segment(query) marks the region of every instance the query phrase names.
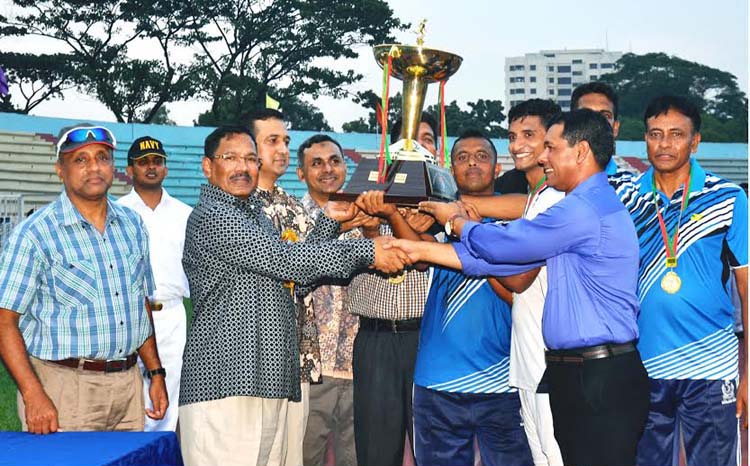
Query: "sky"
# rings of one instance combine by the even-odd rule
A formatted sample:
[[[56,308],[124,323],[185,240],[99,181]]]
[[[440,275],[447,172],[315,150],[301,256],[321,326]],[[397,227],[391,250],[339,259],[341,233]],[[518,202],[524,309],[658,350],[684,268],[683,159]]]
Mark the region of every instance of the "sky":
[[[446,101],[456,100],[466,110],[465,103],[481,99],[504,100],[504,58],[542,50],[596,48],[635,53],[663,52],[729,72],[737,76],[740,89],[748,93],[748,2],[744,0],[715,0],[711,2],[692,0],[629,1],[609,2],[586,0],[565,2],[544,0],[507,1],[473,0],[458,2],[451,0],[390,0],[389,4],[398,18],[415,26],[423,18],[427,19],[425,46],[453,52],[464,58],[462,66],[446,85]],[[71,93],[63,100],[46,102],[32,112],[38,115],[115,121],[108,110],[89,96]],[[370,48],[362,47],[357,60],[325,61],[325,65],[343,69],[354,68],[366,77],[347,89],[353,93],[369,89],[380,95],[382,72],[374,60]],[[340,130],[342,123],[367,115],[367,110],[352,102],[323,96],[315,101],[334,130]],[[181,125],[190,125],[200,112],[210,107],[207,101],[189,101],[168,104],[171,118]],[[0,50],[35,51],[49,50],[50,45],[41,39],[24,39],[21,50],[17,39],[0,38]],[[406,30],[395,35],[400,43],[414,44],[416,34]],[[431,86],[424,106],[437,102],[437,86]],[[0,0],[0,15],[14,11],[9,0]],[[399,81],[392,81],[392,95],[400,86]]]

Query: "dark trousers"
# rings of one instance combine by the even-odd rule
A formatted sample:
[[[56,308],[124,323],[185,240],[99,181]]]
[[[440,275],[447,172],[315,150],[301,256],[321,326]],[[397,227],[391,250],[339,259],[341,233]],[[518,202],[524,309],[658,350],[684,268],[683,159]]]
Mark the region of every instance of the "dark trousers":
[[[735,418],[736,386],[733,380],[665,380],[651,379],[651,405],[645,431],[638,447],[638,466],[672,466],[674,458],[678,456],[680,431],[682,432],[688,465],[737,465],[737,445],[739,433],[739,421]]]
[[[545,378],[549,385],[549,393],[555,433],[565,464],[569,466],[632,466],[636,464],[636,448],[644,428],[649,408],[649,381],[638,352],[631,352],[601,359],[586,360],[579,363],[548,362]]]
[[[402,462],[406,432],[413,440],[412,421],[412,391],[414,370],[419,334],[418,330],[396,333],[388,331],[370,331],[360,329],[355,339],[353,351],[353,382],[354,428],[357,459],[360,466],[400,466]]]
[[[478,394],[441,392],[414,385],[414,396],[415,455],[420,466],[473,466],[475,462],[474,439],[477,439],[483,466],[533,466],[533,461],[520,414],[521,405],[518,393]]]

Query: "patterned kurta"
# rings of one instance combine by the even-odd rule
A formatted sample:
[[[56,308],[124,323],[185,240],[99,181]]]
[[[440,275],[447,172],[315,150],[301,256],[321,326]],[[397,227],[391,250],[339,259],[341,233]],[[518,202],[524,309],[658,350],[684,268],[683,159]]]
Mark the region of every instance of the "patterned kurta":
[[[352,380],[352,355],[354,339],[358,331],[359,317],[349,313],[348,280],[334,280],[330,279],[324,281],[312,292],[305,297],[305,304],[308,313],[313,313],[317,326],[323,375],[330,377]],[[322,214],[322,210],[308,194],[301,200],[313,223]],[[357,239],[363,237],[359,228],[340,235],[339,239]]]
[[[202,185],[199,201],[188,221],[183,259],[183,263],[190,286],[195,315],[186,345],[181,383],[180,406],[188,404],[235,396],[248,396],[300,400],[299,356],[294,303],[288,289],[283,286],[284,282],[291,280],[301,284],[311,284],[327,276],[344,278],[374,262],[374,245],[368,240],[332,241],[338,233],[338,223],[323,217],[308,235],[309,241],[291,245],[283,243],[268,217],[263,213],[261,201],[253,195],[247,200],[239,199],[212,185]]]
[[[286,230],[292,230],[296,235],[299,241],[303,241],[314,225],[301,203],[293,196],[287,193],[280,186],[274,186],[273,191],[268,191],[257,187],[256,194],[264,206],[264,211],[269,218],[280,235]],[[302,299],[296,299],[296,304],[298,320],[297,328],[299,339],[301,382],[321,383],[321,356],[315,319],[312,308],[305,306]]]

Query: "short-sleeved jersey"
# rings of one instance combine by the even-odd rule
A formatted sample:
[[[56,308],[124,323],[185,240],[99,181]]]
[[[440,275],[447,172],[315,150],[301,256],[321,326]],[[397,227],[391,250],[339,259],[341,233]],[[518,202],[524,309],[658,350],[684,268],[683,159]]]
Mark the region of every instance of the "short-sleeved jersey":
[[[702,379],[715,380],[737,377],[738,348],[733,332],[734,310],[730,293],[730,269],[747,266],[747,197],[740,187],[703,169],[696,161],[692,159],[688,206],[681,215],[683,188],[679,187],[670,200],[657,189],[656,201],[653,192],[653,167],[638,177],[613,185],[630,213],[638,234],[640,250],[639,285],[640,314],[638,320],[640,335],[638,347],[650,377],[657,379]],[[665,246],[656,213],[657,203],[670,237],[680,221],[676,271],[683,284],[677,293],[670,294],[661,289],[661,281],[667,271]]]

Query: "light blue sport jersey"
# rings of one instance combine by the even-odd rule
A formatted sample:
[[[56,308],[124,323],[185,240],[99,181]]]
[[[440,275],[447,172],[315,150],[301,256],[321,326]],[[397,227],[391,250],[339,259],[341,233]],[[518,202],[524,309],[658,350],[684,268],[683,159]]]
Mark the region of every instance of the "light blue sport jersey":
[[[740,187],[703,169],[696,160],[692,160],[689,203],[680,223],[676,271],[683,284],[676,294],[669,295],[661,287],[661,281],[667,271],[665,262],[666,254],[652,193],[653,168],[629,182],[614,185],[630,213],[638,233],[640,250],[639,285],[640,314],[638,320],[640,335],[638,347],[649,376],[655,379],[701,379],[714,380],[735,378],[738,374],[738,344],[733,332],[734,310],[730,293],[730,268],[747,266],[748,231],[747,226],[747,197]],[[658,190],[659,204],[670,238],[679,219],[683,190],[681,186],[670,199]]]
[[[517,391],[509,386],[509,374],[511,326],[511,309],[493,290],[486,279],[468,277],[457,271],[433,266],[430,271],[430,286],[421,325],[419,345],[414,380],[416,385],[439,391],[462,393],[503,393]]]

